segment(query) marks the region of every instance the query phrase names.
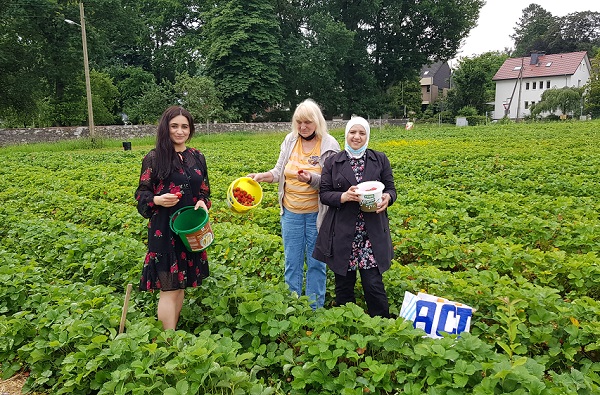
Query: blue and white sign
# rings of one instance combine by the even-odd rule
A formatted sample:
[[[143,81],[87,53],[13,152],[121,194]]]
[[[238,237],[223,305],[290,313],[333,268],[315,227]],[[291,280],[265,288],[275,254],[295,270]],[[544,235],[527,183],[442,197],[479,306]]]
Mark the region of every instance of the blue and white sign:
[[[401,308],[400,316],[405,319],[413,321],[413,326],[425,331],[429,337],[436,338],[442,338],[441,332],[445,332],[449,334],[459,334],[463,332],[469,332],[470,328],[471,319],[474,309],[469,306],[432,295],[420,292],[416,295],[406,291]]]

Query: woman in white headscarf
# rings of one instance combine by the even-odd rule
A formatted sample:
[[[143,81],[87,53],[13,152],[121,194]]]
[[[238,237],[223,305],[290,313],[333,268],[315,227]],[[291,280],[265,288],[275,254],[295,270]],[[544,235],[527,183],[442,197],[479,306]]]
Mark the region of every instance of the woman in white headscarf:
[[[355,303],[355,293],[356,273],[360,272],[363,290],[369,316],[389,317],[389,305],[381,274],[390,268],[393,251],[387,209],[397,198],[391,166],[386,154],[368,148],[370,129],[368,122],[363,117],[354,117],[347,124],[345,132],[345,149],[326,160],[321,176],[320,197],[322,203],[330,207],[320,228],[313,256],[327,265],[335,274],[335,295],[336,304]],[[377,204],[375,211],[362,211],[360,207],[361,195],[357,190],[357,184],[368,181],[380,181],[384,186],[381,199]]]

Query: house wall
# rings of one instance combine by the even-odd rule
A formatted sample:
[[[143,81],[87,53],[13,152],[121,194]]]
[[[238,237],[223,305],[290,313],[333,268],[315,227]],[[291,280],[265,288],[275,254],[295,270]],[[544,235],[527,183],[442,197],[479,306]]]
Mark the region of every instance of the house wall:
[[[511,119],[520,118],[530,115],[530,107],[532,103],[538,103],[541,99],[542,93],[549,87],[553,89],[557,89],[565,87],[580,87],[586,84],[590,77],[589,68],[584,60],[573,75],[569,75],[546,77],[524,78],[519,85],[517,80],[506,80],[496,81],[496,88],[495,103],[493,119],[500,119],[504,117],[505,111],[503,104],[509,102],[512,94],[513,96],[509,116]],[[557,111],[553,114],[561,115],[561,111]],[[520,111],[517,117],[517,107]],[[520,91],[520,106],[519,103],[519,89]],[[540,90],[540,83],[544,85]]]
[[[443,90],[450,87],[449,83],[451,74],[451,70],[447,62],[444,62],[440,67],[433,77],[433,85],[437,86],[439,90]]]
[[[423,85],[421,86],[422,94],[422,105],[427,105],[431,104],[438,98],[439,94],[439,90],[437,86],[435,85]]]

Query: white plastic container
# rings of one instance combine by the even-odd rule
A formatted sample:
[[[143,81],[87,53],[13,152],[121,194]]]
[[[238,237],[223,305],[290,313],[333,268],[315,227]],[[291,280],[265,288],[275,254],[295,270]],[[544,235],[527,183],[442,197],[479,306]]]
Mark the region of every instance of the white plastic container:
[[[377,210],[377,204],[381,202],[382,197],[382,193],[384,189],[384,184],[378,181],[369,181],[358,184],[356,192],[360,194],[361,198],[360,207],[362,211],[367,212],[373,212]]]

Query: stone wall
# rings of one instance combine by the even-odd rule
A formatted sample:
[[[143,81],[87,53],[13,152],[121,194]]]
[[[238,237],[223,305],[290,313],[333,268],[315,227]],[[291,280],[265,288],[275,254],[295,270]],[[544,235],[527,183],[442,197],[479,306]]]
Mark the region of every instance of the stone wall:
[[[85,138],[89,138],[89,127],[54,127],[49,128],[5,129],[0,129],[0,146],[52,142]],[[219,123],[195,124],[197,134],[244,132],[264,133],[273,132],[285,132],[291,130],[290,122],[282,122],[278,123]],[[96,136],[126,141],[133,138],[141,137],[154,136],[156,132],[156,125],[114,125],[110,126],[95,126]],[[405,120],[378,119],[370,121],[372,127],[378,127],[384,124],[403,125]],[[343,120],[328,121],[328,129],[334,129],[344,128],[347,121]]]

